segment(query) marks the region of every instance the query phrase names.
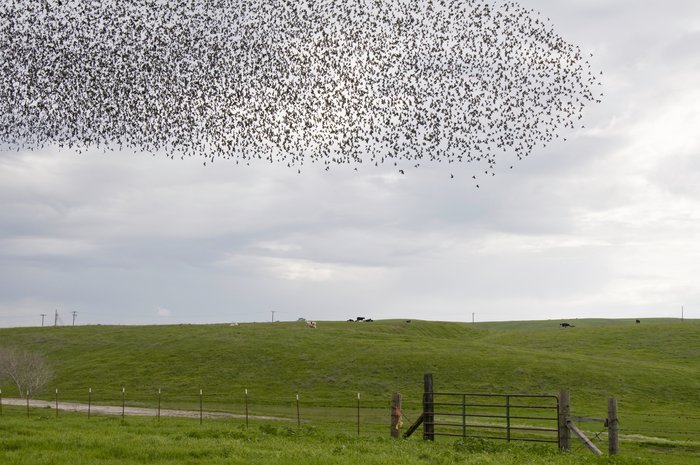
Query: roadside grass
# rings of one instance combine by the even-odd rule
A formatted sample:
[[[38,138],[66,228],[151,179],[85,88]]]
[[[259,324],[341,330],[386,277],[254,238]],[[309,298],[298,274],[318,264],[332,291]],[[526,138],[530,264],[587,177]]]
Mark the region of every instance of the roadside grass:
[[[668,462],[668,455],[663,455],[664,460],[640,457],[633,451],[612,458],[595,457],[585,450],[564,454],[552,447],[524,444],[498,444],[486,441],[469,440],[425,442],[421,440],[393,440],[383,437],[325,433],[310,427],[299,428],[274,424],[259,424],[248,428],[222,421],[212,421],[202,425],[193,420],[172,419],[160,422],[145,418],[127,418],[125,422],[113,417],[97,417],[87,420],[84,416],[68,414],[56,419],[47,412],[33,412],[29,419],[15,412],[0,418],[0,463],[8,465],[104,465],[151,464],[157,465],[205,464],[212,465],[301,463],[315,465],[383,465],[390,463],[413,465],[435,464],[496,465],[585,465],[589,464],[646,465],[689,462]]]

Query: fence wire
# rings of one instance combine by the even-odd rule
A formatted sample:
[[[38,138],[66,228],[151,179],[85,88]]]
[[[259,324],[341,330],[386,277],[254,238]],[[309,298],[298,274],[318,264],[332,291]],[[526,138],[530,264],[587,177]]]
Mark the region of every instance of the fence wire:
[[[106,406],[118,409],[113,415],[121,415],[121,407],[147,409],[146,413],[141,415],[157,417],[159,405],[161,421],[166,421],[172,411],[187,411],[192,419],[198,419],[201,406],[203,421],[224,420],[233,424],[246,424],[254,424],[262,422],[276,422],[282,425],[292,427],[298,426],[316,428],[333,433],[367,435],[373,434],[384,435],[389,433],[391,410],[391,392],[375,392],[361,393],[358,404],[357,392],[347,391],[333,399],[300,391],[291,393],[283,398],[268,395],[255,389],[247,389],[241,386],[236,386],[229,390],[209,391],[203,386],[201,397],[198,389],[186,391],[173,387],[145,386],[128,386],[118,387],[113,386],[76,389],[51,388],[44,391],[43,399],[54,415],[57,389],[59,408],[68,404],[80,404],[84,407],[91,406],[90,415],[103,415],[96,406]],[[620,435],[623,440],[638,436],[637,441],[678,440],[697,442],[700,435],[700,416],[678,412],[624,412],[620,413]],[[404,428],[409,428],[422,413],[422,399],[402,399],[402,415]],[[21,407],[13,407],[7,404],[8,393],[4,389],[1,395],[0,415],[26,414]],[[599,442],[606,438],[606,431],[602,424],[586,428],[592,439]],[[32,415],[46,415],[46,407],[30,409]]]
[[[388,433],[390,426],[390,396],[374,393],[350,393],[333,401],[326,398],[319,400],[302,392],[291,394],[287,398],[271,397],[251,389],[244,388],[237,392],[210,392],[204,389],[193,392],[182,392],[175,389],[134,387],[125,386],[119,389],[94,387],[79,390],[55,388],[47,390],[41,399],[42,405],[25,407],[24,398],[19,405],[9,406],[6,392],[0,395],[0,415],[18,414],[36,416],[46,416],[47,408],[58,416],[64,409],[87,416],[151,416],[164,422],[170,417],[186,417],[203,421],[225,421],[229,423],[251,425],[273,422],[285,427],[317,428],[330,433],[363,435]]]

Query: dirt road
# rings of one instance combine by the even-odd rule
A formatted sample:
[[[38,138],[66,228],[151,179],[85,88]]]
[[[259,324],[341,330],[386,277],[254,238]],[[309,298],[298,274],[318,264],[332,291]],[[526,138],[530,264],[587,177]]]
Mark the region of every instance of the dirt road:
[[[68,402],[58,402],[58,409],[64,411],[87,413],[90,407],[90,414],[103,415],[122,415],[122,407],[101,405]],[[200,414],[199,410],[187,410],[161,409],[160,415],[166,417],[195,418],[199,418]],[[124,409],[124,415],[131,416],[157,416],[157,409],[150,408],[132,407],[126,406]],[[221,419],[245,419],[244,415],[221,412],[210,412],[204,411],[202,415],[204,418]],[[297,420],[287,418],[268,416],[249,415],[248,419],[255,420],[260,420],[292,422]],[[56,408],[55,402],[40,400],[29,400],[29,406],[39,408]],[[11,398],[2,398],[2,405],[23,406],[27,405],[27,399]]]

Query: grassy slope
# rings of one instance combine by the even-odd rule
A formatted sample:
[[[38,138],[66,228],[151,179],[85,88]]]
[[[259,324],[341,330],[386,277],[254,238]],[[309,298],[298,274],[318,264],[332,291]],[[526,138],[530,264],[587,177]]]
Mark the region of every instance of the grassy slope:
[[[321,322],[315,331],[296,323],[191,326],[20,328],[0,330],[0,345],[21,345],[47,354],[57,372],[52,386],[60,386],[62,399],[84,400],[87,386],[94,388],[96,401],[116,401],[122,386],[127,386],[131,403],[152,403],[154,390],[162,386],[170,406],[196,405],[196,394],[201,386],[206,391],[208,405],[225,409],[228,404],[241,402],[243,388],[247,386],[256,404],[289,406],[289,401],[298,391],[309,406],[353,406],[355,392],[362,392],[363,404],[384,409],[392,391],[403,392],[408,413],[418,410],[423,372],[433,372],[437,390],[513,393],[555,393],[562,388],[570,388],[575,414],[605,417],[607,395],[619,397],[623,432],[691,441],[700,436],[700,321],[644,320],[641,325],[629,320],[576,320],[576,328],[560,329],[557,321],[468,324],[415,321],[409,324],[403,321],[386,321],[370,323]],[[5,385],[2,392],[12,392],[12,386]]]

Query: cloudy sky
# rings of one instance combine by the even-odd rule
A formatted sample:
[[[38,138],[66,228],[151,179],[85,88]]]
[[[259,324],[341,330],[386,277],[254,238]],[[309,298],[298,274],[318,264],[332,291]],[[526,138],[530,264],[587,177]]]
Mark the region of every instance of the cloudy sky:
[[[276,165],[241,166],[224,160],[205,167],[198,158],[181,161],[130,153],[74,153],[56,150],[0,152],[0,326],[39,326],[42,312],[52,324],[54,309],[68,325],[73,311],[78,311],[77,324],[148,324],[264,321],[297,319],[336,320],[359,316],[464,321],[479,321],[598,317],[679,317],[683,305],[686,317],[700,318],[700,59],[700,3],[696,0],[521,0],[550,18],[557,33],[594,55],[591,65],[604,71],[603,102],[584,111],[585,129],[564,132],[567,139],[535,151],[530,157],[475,188],[466,175],[451,180],[443,165],[424,165],[401,176],[390,166],[367,169],[309,167],[301,173]]]

